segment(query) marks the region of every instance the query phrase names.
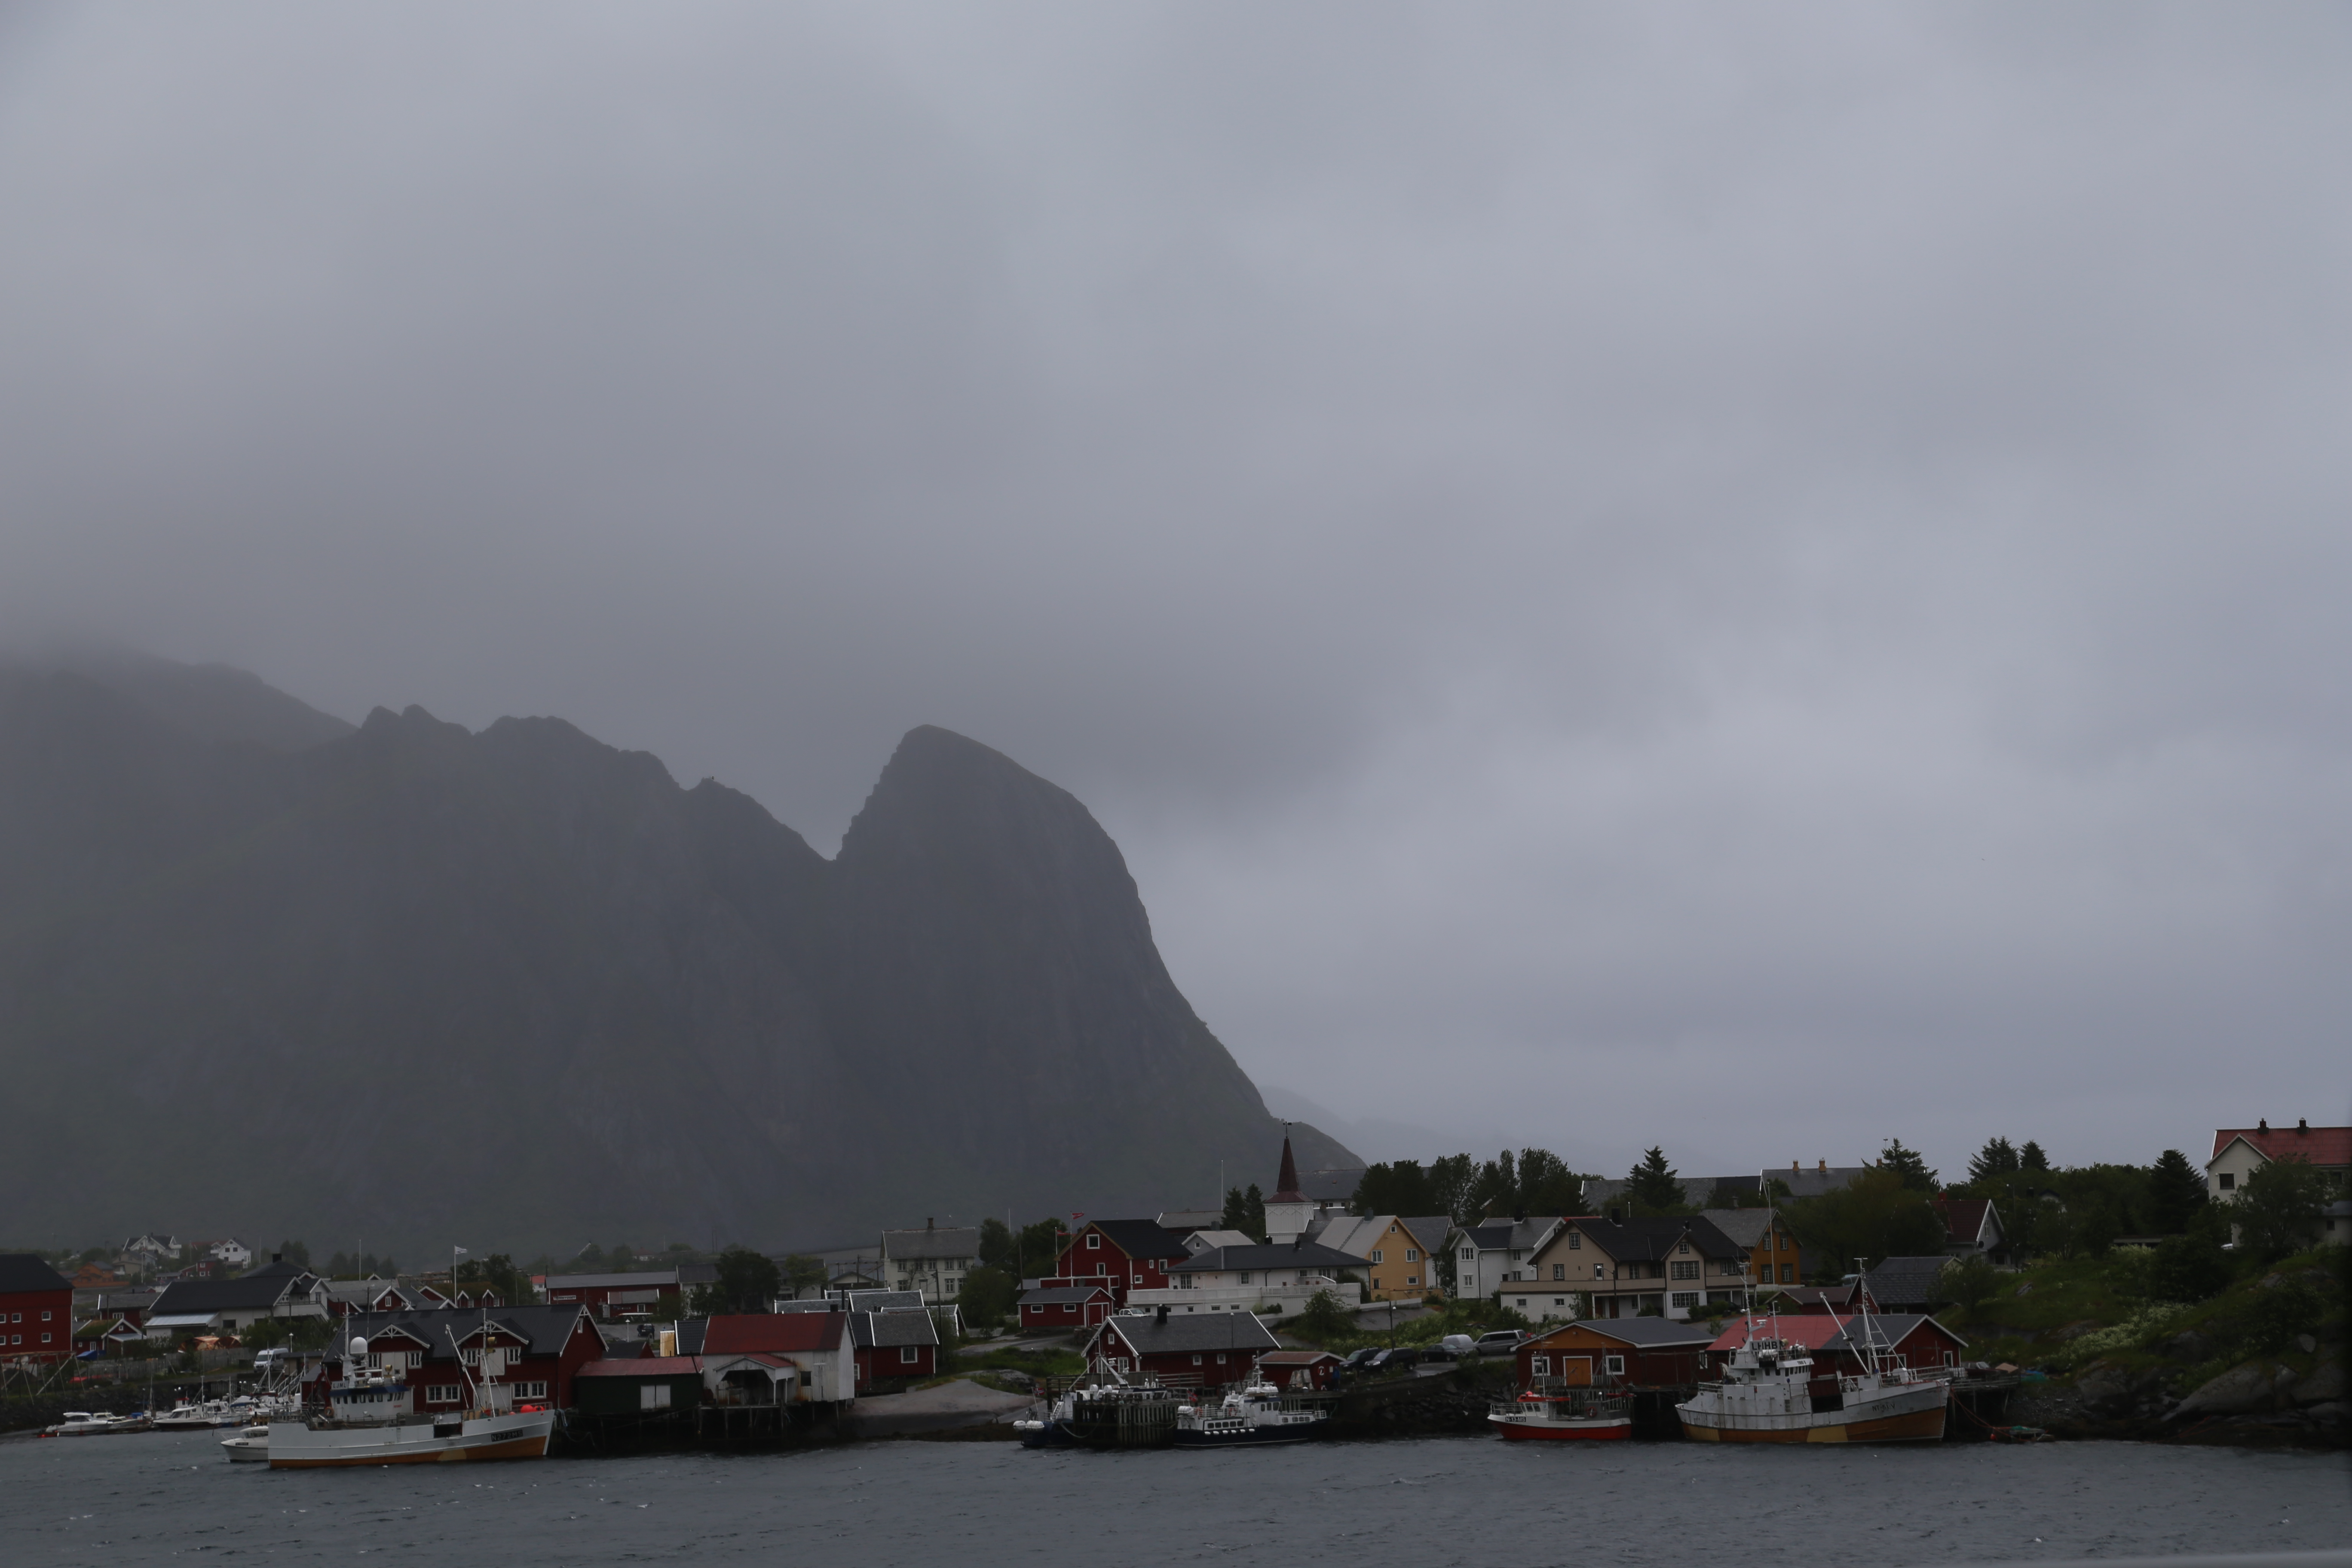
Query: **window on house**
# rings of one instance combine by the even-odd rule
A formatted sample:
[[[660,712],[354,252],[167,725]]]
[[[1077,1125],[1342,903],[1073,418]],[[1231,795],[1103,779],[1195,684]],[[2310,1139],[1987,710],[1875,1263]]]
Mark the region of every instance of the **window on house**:
[[[549,1385],[545,1380],[517,1381],[511,1384],[514,1396],[520,1399],[541,1399],[548,1396]]]
[[[1108,1272],[1108,1266],[1106,1262],[1097,1261],[1096,1268],[1097,1276],[1106,1276]]]
[[[1670,1304],[1676,1310],[1686,1310],[1695,1308],[1699,1304],[1700,1293],[1695,1291],[1673,1292]]]
[[[1557,1280],[1565,1280],[1565,1265],[1555,1263],[1552,1269],[1552,1279]]]
[[[1062,1306],[1062,1310],[1065,1314],[1071,1314],[1075,1313],[1076,1310],[1074,1304],[1066,1303]]]
[[[1793,1283],[1794,1276],[1794,1268],[1792,1265],[1784,1263],[1779,1266],[1779,1282],[1782,1284]]]
[[[670,1408],[672,1400],[672,1389],[670,1385],[665,1384],[640,1385],[640,1410],[651,1410]]]
[[[1516,1302],[1517,1306],[1523,1309],[1528,1305],[1528,1298],[1517,1298]]]
[[[1530,1368],[1532,1375],[1540,1376],[1548,1376],[1550,1373],[1550,1358],[1547,1355],[1536,1355],[1531,1358]]]
[[[51,1321],[53,1312],[49,1310],[43,1310],[42,1314],[41,1321]]]
[[[1568,1246],[1570,1250],[1580,1249],[1580,1233],[1571,1230],[1568,1237]]]
[[[1678,1250],[1681,1254],[1687,1255],[1691,1249],[1689,1243],[1686,1240],[1679,1244]]]
[[[1604,1266],[1597,1262],[1593,1267],[1593,1276],[1596,1280],[1605,1279]]]
[[[1243,1285],[1251,1284],[1251,1276],[1249,1271],[1244,1270],[1238,1272],[1238,1282]]]
[[[462,1387],[458,1385],[430,1385],[425,1390],[425,1403],[435,1405],[453,1405],[460,1403],[462,1398]]]
[[[917,1346],[900,1346],[899,1358],[902,1364],[916,1364],[919,1360],[919,1352]]]
[[[1458,1258],[1465,1261],[1470,1261],[1475,1259],[1475,1247],[1467,1245],[1458,1249]]]
[[[1100,1246],[1100,1237],[1098,1233],[1089,1232],[1087,1237],[1087,1247],[1090,1249],[1098,1249]]]
[[[1199,1353],[1194,1353],[1192,1357],[1192,1364],[1198,1365],[1203,1364],[1203,1356]]]
[[[1406,1282],[1409,1287],[1417,1286],[1421,1284],[1421,1279],[1419,1276],[1409,1276]]]
[[[1374,1264],[1379,1264],[1384,1261],[1383,1249],[1375,1248],[1370,1253],[1370,1261]]]
[[[2219,1174],[2219,1184],[2220,1190],[2226,1191],[2233,1190],[2235,1180],[2234,1173],[2225,1172]]]
[[[1406,1248],[1405,1259],[1408,1263],[1419,1261],[1419,1252],[1413,1248]]]
[[[1624,1357],[1621,1354],[1610,1354],[1604,1356],[1604,1371],[1611,1375],[1622,1375],[1625,1370]]]
[[[1216,1356],[1216,1363],[1221,1365],[1226,1364],[1229,1356],[1224,1352],[1218,1352]]]
[[[1672,1277],[1676,1279],[1696,1279],[1699,1278],[1699,1264],[1696,1260],[1687,1262],[1678,1260],[1672,1263]]]

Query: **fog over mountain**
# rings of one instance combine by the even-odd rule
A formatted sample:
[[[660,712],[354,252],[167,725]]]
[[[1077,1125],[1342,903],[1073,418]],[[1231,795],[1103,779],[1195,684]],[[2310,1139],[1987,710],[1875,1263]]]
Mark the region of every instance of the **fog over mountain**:
[[[682,791],[654,757],[609,749],[557,719],[505,719],[476,735],[415,708],[374,710],[356,731],[235,673],[115,660],[0,671],[0,1068],[11,1087],[12,1132],[0,1157],[14,1234],[56,1241],[158,1226],[200,1234],[233,1227],[431,1250],[454,1234],[527,1251],[613,1238],[836,1245],[889,1225],[1086,1210],[1131,1213],[1213,1200],[1219,1169],[1269,1176],[1283,1131],[1168,976],[1120,854],[1077,800],[976,742],[929,726],[906,736],[830,862],[748,798],[709,780]],[[1311,1163],[1350,1162],[1345,1151],[1303,1127],[1293,1137]]]
[[[1242,1070],[1342,1114],[1480,1149],[1504,1136],[1613,1173],[1655,1141],[1692,1170],[1867,1157],[1895,1134],[1950,1172],[1990,1133],[2040,1140],[2059,1160],[2145,1159],[2257,1117],[2345,1117],[2352,996],[2352,440],[2347,442],[2352,30],[2341,7],[1239,6],[1235,5],[10,6],[0,33],[0,643],[107,642],[241,669],[341,720],[415,704],[474,733],[531,713],[731,789],[831,854],[905,734],[928,724],[982,741],[1086,801],[1136,873],[1168,971]]]

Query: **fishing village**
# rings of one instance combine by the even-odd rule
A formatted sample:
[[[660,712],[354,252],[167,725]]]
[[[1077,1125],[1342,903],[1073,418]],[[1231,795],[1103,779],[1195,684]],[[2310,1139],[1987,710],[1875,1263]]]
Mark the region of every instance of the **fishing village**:
[[[2052,1168],[2036,1145],[1990,1140],[1964,1182],[1943,1184],[1897,1142],[1871,1163],[1689,1179],[1654,1150],[1622,1180],[1573,1175],[1549,1152],[1302,1173],[1286,1137],[1266,1189],[1230,1189],[1223,1207],[1035,1221],[929,1219],[853,1247],[798,1254],[596,1251],[595,1267],[526,1271],[502,1254],[411,1274],[362,1252],[316,1267],[302,1247],[258,1257],[243,1242],[132,1237],[110,1260],[0,1256],[5,1415],[14,1430],[63,1439],[215,1428],[224,1461],[291,1468],[826,1444],[883,1438],[1017,1442],[1034,1448],[1223,1447],[1453,1433],[1504,1442],[1927,1443],[2126,1436],[2153,1441],[2318,1447],[2345,1446],[2344,1310],[2352,1128],[2220,1128],[2202,1173],[2174,1150],[2126,1181]]]

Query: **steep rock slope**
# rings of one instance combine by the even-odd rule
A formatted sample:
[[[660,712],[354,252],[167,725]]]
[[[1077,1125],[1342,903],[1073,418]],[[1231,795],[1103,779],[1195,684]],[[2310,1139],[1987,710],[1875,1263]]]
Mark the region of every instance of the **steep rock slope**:
[[[321,739],[306,724],[209,732],[96,673],[49,669],[0,676],[0,1073],[17,1091],[0,1161],[15,1240],[72,1240],[155,1226],[407,1246],[575,1247],[588,1239],[814,1244],[930,1215],[1132,1210],[1208,1197],[1219,1159],[1243,1177],[1269,1163],[1276,1134],[1255,1090],[1167,976],[1119,852],[1076,800],[985,747],[934,728],[908,734],[831,863],[749,798],[712,783],[680,790],[655,758],[606,747],[557,720],[504,720],[476,735],[413,708]]]

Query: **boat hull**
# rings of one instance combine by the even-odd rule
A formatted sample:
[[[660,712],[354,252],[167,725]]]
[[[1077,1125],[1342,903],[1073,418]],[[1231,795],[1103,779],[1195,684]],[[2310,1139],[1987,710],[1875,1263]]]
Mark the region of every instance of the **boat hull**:
[[[268,1464],[269,1457],[268,1437],[266,1430],[251,1434],[244,1433],[221,1440],[221,1446],[230,1462]]]
[[[1180,1425],[1171,1445],[1177,1448],[1208,1449],[1289,1445],[1319,1440],[1325,1434],[1328,1423],[1320,1421],[1309,1424],[1260,1426],[1236,1433],[1189,1431]]]
[[[1490,1415],[1487,1419],[1499,1428],[1501,1436],[1507,1441],[1528,1441],[1577,1442],[1629,1440],[1632,1434],[1631,1417],[1622,1416],[1579,1420],[1538,1420]]]
[[[449,1424],[401,1426],[313,1427],[302,1422],[274,1422],[269,1428],[268,1460],[272,1468],[327,1468],[539,1458],[546,1454],[556,1416],[549,1411],[465,1419],[456,1433],[446,1430]]]
[[[1801,1414],[1745,1415],[1682,1406],[1678,1408],[1685,1436],[1696,1441],[1725,1443],[1834,1444],[1939,1441],[1945,1433],[1949,1395],[1942,1384],[1927,1384],[1842,1410]]]

